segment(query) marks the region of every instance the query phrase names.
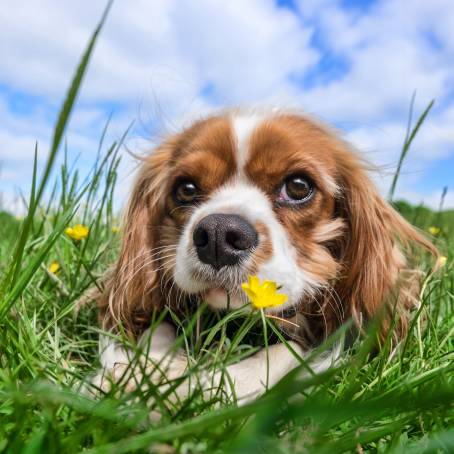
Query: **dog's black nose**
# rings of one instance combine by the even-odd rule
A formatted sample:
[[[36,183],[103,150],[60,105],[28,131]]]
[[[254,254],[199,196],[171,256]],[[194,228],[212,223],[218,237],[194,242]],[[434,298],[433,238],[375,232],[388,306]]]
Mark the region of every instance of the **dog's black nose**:
[[[194,229],[193,240],[199,259],[203,262],[219,269],[224,266],[229,266],[237,264],[240,260],[247,257],[252,249],[258,245],[258,235],[256,230],[250,223],[240,216],[236,215],[222,214],[211,214],[202,219]]]

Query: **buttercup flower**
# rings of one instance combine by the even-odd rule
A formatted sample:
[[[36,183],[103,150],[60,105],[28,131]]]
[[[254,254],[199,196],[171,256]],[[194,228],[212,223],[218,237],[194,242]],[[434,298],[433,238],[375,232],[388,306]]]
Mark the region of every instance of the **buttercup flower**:
[[[428,228],[428,231],[431,235],[436,236],[440,233],[441,229],[440,228],[435,226],[432,226]]]
[[[72,227],[65,228],[65,232],[67,236],[74,240],[79,241],[86,238],[87,237],[89,233],[89,228],[86,226],[81,224],[77,224]]]
[[[119,227],[115,226],[111,226],[113,227],[111,229],[112,233],[117,234],[119,231],[120,230]]]
[[[56,273],[60,268],[60,264],[56,261],[52,261],[48,268],[49,273],[56,274]]]
[[[257,276],[249,276],[248,282],[241,285],[243,290],[249,298],[253,306],[259,309],[269,307],[275,307],[283,304],[288,300],[288,296],[284,294],[278,294],[276,282],[272,281],[266,280],[261,283]]]
[[[445,256],[440,256],[438,260],[438,263],[440,267],[442,267],[446,265],[447,261],[447,257]]]

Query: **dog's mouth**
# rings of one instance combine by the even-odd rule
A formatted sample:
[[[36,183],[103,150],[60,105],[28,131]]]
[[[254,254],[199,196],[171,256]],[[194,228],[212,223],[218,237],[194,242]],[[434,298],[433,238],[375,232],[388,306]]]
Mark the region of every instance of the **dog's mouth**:
[[[213,309],[219,310],[226,309],[236,309],[248,304],[248,299],[244,294],[237,292],[232,293],[221,287],[215,287],[200,293],[202,300],[208,304]],[[278,308],[270,308],[265,311],[269,313],[273,314],[285,319],[291,319],[296,316],[298,310],[298,306],[291,305],[284,309]]]
[[[247,282],[249,273],[247,269],[239,266],[231,267],[224,267],[219,270],[215,270],[211,267],[203,265],[190,271],[191,279],[195,287],[202,288],[200,295],[205,298],[208,304],[218,307],[226,307],[229,299],[232,307],[238,307],[247,303],[247,299],[241,287],[242,283]]]
[[[248,303],[247,297],[240,291],[236,290],[234,291],[228,290],[222,287],[214,287],[201,292],[201,297],[211,308],[216,309],[236,309],[243,306]]]
[[[216,270],[205,265],[200,266],[190,271],[191,282],[192,293],[199,296],[200,300],[206,303],[211,309],[218,310],[234,310],[249,305],[252,311],[253,307],[242,288],[242,284],[248,282],[248,278],[250,274],[256,274],[241,266],[231,267],[227,267]],[[264,308],[267,313],[286,318],[291,318],[296,314],[295,303],[287,302],[284,305]]]

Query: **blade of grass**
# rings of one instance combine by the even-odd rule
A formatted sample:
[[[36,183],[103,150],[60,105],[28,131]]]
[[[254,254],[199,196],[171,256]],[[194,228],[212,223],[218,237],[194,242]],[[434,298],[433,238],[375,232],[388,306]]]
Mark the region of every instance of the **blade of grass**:
[[[435,101],[436,100],[432,100],[428,105],[417,121],[414,127],[408,136],[408,130],[402,149],[399,159],[397,168],[393,178],[389,192],[388,197],[389,202],[392,202],[393,200],[398,179],[399,178],[402,166],[411,145],[419,130],[433,106]],[[414,95],[411,102],[410,113],[410,119],[412,114],[414,101]]]

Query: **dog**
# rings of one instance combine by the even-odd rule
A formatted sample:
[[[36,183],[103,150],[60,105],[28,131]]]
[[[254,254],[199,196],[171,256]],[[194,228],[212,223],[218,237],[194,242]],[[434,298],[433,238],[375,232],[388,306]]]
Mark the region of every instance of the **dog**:
[[[124,333],[144,346],[148,342],[147,356],[152,363],[160,362],[171,379],[183,376],[188,362],[181,351],[171,353],[176,331],[166,320],[152,332],[149,328],[151,317],[168,307],[176,310],[190,299],[204,301],[214,310],[236,309],[249,303],[240,285],[251,275],[276,282],[287,300],[283,305],[265,309],[265,313],[278,317],[277,323],[289,342],[275,344],[227,368],[229,391],[241,405],[262,394],[268,385],[272,386],[301,362],[295,353],[303,357],[348,320],[352,319],[359,331],[380,312],[380,332],[382,341],[392,329],[395,342],[405,335],[411,309],[417,304],[420,274],[413,253],[418,248],[437,254],[432,243],[406,221],[380,196],[368,175],[368,165],[336,132],[312,119],[296,112],[231,110],[196,122],[181,132],[170,136],[148,156],[144,157],[126,211],[121,249],[118,260],[98,297],[101,325],[106,330]],[[131,361],[129,351],[105,335],[100,342],[102,372],[96,381],[102,388],[106,378],[117,380]],[[330,353],[311,366],[316,373],[329,368],[342,352],[333,348]],[[206,380],[221,386],[221,377],[215,371]]]

